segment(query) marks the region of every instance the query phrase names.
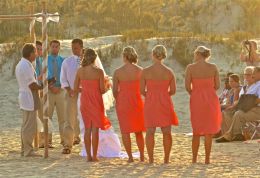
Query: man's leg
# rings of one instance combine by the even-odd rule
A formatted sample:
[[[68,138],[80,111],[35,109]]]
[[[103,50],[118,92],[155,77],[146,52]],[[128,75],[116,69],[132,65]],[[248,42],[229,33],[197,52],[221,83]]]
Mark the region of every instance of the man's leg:
[[[22,153],[24,156],[28,156],[33,155],[33,145],[32,147],[33,140],[37,131],[36,111],[23,111],[23,120],[21,132],[22,144]]]
[[[80,129],[79,124],[80,126],[79,120],[77,116],[77,109],[76,112],[75,119],[76,117],[75,121],[74,130],[74,144],[79,144],[80,142]]]
[[[260,107],[257,107],[253,108],[249,111],[245,113],[246,112],[240,111],[238,111],[234,114],[233,121],[230,128],[227,133],[224,134],[224,138],[230,141],[234,139],[235,140],[237,140],[236,137],[242,135],[242,127],[246,122],[250,121],[254,121],[259,119],[260,111]]]
[[[65,94],[63,89],[58,95],[57,93],[56,100],[56,109],[58,118],[59,130],[61,142],[62,143],[64,142],[64,138],[63,134],[65,119]]]
[[[232,122],[228,130],[228,131],[225,132],[222,137],[219,138],[215,141],[218,142],[225,142],[232,141],[233,136],[240,133],[240,134],[242,133],[241,130],[241,118],[243,118],[245,113],[244,112],[239,110],[240,111],[236,111],[232,119]]]
[[[65,97],[65,119],[63,135],[64,135],[64,147],[65,149],[69,149],[71,150],[73,145],[74,135],[74,128],[76,117],[75,117],[77,109],[77,98],[75,97],[70,97],[66,92]]]
[[[226,133],[230,128],[231,124],[232,125],[234,113],[233,111],[222,111],[222,123],[221,130],[222,134]]]
[[[49,101],[48,114],[50,121],[53,121],[52,117],[53,117],[54,110],[56,103],[57,99],[56,94],[53,94],[50,90],[48,93]],[[48,139],[49,145],[52,149],[53,148],[52,145],[52,133],[50,133],[50,130],[48,134],[49,134],[48,138],[49,137]]]

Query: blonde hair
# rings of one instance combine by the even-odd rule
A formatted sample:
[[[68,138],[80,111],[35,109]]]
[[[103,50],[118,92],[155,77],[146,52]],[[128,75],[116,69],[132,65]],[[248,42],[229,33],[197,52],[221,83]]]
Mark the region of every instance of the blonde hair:
[[[194,52],[197,53],[198,53],[206,59],[210,57],[211,55],[211,49],[208,48],[204,46],[198,46]]]
[[[251,74],[253,74],[254,70],[254,67],[252,66],[247,66],[244,70],[244,74],[246,74],[248,72]]]
[[[162,45],[156,45],[152,50],[152,52],[153,56],[154,56],[159,60],[165,59],[167,56],[167,49]]]
[[[138,56],[136,51],[133,47],[129,46],[128,46],[124,48],[123,51],[123,55],[126,59],[128,61],[131,63],[132,63],[136,64],[138,61]]]
[[[88,48],[84,49],[84,51],[83,58],[81,63],[82,67],[90,65],[94,63],[97,57],[97,54],[95,50],[91,48]]]

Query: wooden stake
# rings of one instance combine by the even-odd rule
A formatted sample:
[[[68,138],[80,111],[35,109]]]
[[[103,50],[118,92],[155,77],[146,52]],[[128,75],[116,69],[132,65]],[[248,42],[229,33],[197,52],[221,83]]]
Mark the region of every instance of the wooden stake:
[[[43,71],[44,71],[43,76],[43,109],[44,117],[43,121],[44,125],[44,149],[44,158],[47,158],[48,156],[48,117],[48,107],[49,103],[47,93],[48,95],[48,90],[47,73],[48,73],[47,70],[44,70],[48,65],[48,59],[47,46],[48,42],[47,29],[47,17],[46,2],[43,1],[42,4],[42,38],[43,44],[42,42],[43,58]]]

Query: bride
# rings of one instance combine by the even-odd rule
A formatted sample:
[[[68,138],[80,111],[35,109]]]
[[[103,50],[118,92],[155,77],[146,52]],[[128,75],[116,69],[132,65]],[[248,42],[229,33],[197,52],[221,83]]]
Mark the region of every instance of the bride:
[[[98,158],[99,157],[120,157],[121,150],[121,146],[119,138],[117,134],[116,134],[111,126],[109,129],[105,130],[99,130],[99,145],[97,153]],[[80,124],[80,130],[81,140],[83,140],[82,146],[82,150],[80,154],[82,156],[86,156],[86,151],[84,141],[84,134],[85,130],[83,121],[82,116],[80,110],[80,95],[78,98],[78,117]],[[113,105],[114,98],[113,97],[112,91],[111,89],[104,94],[103,95],[103,99],[105,110],[109,110]],[[98,56],[97,57],[95,63],[96,66],[104,71],[106,77],[106,73],[100,60]]]

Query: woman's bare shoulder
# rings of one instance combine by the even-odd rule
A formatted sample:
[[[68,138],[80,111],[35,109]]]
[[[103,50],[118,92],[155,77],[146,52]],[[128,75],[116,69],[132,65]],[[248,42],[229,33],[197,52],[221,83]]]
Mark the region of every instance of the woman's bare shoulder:
[[[217,68],[217,65],[215,63],[211,63],[207,62],[208,66],[209,66],[213,68]]]
[[[143,68],[142,72],[145,73],[147,73],[151,71],[153,66],[152,65],[144,68]]]
[[[136,65],[134,65],[136,69],[142,71],[144,69],[140,66]]]
[[[193,64],[188,64],[186,67],[186,71],[190,71],[194,68],[195,64],[191,63]]]

